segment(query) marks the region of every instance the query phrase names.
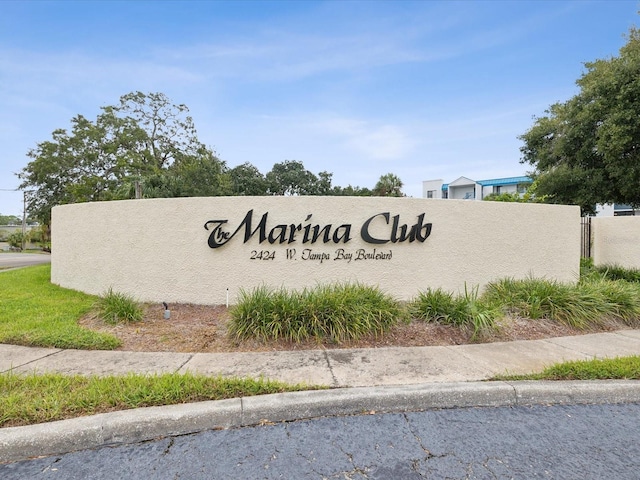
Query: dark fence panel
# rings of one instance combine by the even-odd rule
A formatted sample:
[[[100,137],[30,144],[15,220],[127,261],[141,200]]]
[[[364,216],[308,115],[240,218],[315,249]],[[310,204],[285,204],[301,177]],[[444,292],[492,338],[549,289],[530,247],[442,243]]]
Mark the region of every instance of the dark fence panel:
[[[581,217],[581,256],[587,258],[591,258],[591,217]]]

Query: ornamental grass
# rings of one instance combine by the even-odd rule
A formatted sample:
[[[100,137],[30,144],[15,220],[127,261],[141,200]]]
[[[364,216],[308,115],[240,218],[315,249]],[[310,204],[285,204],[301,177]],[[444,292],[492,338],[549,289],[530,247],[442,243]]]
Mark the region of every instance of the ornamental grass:
[[[116,292],[110,287],[107,292],[99,298],[95,304],[95,308],[99,317],[103,319],[106,323],[112,324],[138,322],[143,319],[144,313],[142,306],[131,296],[120,292]]]
[[[472,339],[482,332],[494,328],[497,320],[503,316],[501,310],[478,295],[478,288],[469,289],[465,288],[464,295],[458,295],[439,289],[428,289],[420,293],[410,304],[408,308],[410,313],[416,318],[429,322],[438,322],[444,324],[474,329]]]
[[[544,318],[582,329],[601,324],[608,319],[620,320],[631,327],[640,324],[640,286],[624,281],[613,281],[590,275],[575,285],[540,279],[529,278],[521,280],[505,279],[490,283],[485,290],[484,299],[495,304],[500,304],[506,312],[532,319]]]
[[[250,291],[241,291],[238,304],[231,309],[231,319],[228,328],[230,334],[238,340],[252,338],[265,341],[281,339],[296,342],[314,339],[321,341],[327,340],[339,343],[360,338],[366,335],[379,335],[385,332],[401,318],[402,312],[399,303],[392,297],[382,292],[377,288],[356,283],[341,283],[318,286],[301,290],[273,289],[263,286]]]

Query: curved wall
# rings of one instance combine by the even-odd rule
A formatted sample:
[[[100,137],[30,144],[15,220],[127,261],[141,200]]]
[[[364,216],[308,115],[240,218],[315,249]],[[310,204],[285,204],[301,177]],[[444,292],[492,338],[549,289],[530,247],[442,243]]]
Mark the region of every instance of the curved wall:
[[[367,197],[202,197],[136,200],[74,204],[55,207],[52,214],[52,283],[93,294],[102,294],[109,288],[130,294],[143,301],[213,304],[235,303],[240,289],[248,290],[261,285],[296,288],[336,281],[356,281],[377,286],[401,299],[409,299],[428,287],[459,291],[503,277],[523,278],[529,275],[572,282],[578,278],[580,247],[579,207],[568,206],[469,201]]]

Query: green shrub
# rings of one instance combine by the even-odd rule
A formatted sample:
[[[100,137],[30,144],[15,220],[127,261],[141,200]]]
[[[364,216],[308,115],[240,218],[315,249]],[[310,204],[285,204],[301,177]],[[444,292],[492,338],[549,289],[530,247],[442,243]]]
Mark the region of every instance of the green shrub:
[[[418,296],[409,306],[409,311],[415,317],[430,322],[438,322],[458,326],[472,327],[474,337],[482,331],[495,327],[496,322],[502,315],[500,309],[479,297],[477,288],[469,290],[465,287],[464,295],[454,295],[441,289],[429,289],[425,292],[421,292]]]
[[[627,282],[614,282],[591,275],[576,285],[566,284],[548,280],[529,278],[521,280],[505,279],[490,283],[485,290],[484,298],[494,304],[500,304],[508,312],[532,319],[545,318],[579,328],[583,328],[603,322],[607,318],[619,319],[631,325],[636,323],[640,314],[640,290],[635,286]]]
[[[120,323],[128,323],[141,321],[143,317],[143,309],[132,297],[126,294],[113,291],[111,287],[107,292],[98,299],[96,306],[99,315],[105,322],[113,324]]]
[[[18,249],[22,248],[23,239],[23,235],[21,231],[15,231],[7,236],[7,241],[11,247]],[[25,244],[29,242],[29,236],[28,231],[24,237]]]
[[[255,338],[260,340],[281,339],[297,342],[310,339],[327,340],[338,342],[357,339],[364,335],[372,334],[377,335],[386,331],[401,318],[401,310],[398,302],[375,287],[346,283],[340,284],[321,285],[311,289],[305,289],[301,291],[289,291],[283,288],[276,290],[263,286],[249,292],[241,290],[238,304],[231,311],[231,319],[228,327],[229,333],[237,339]]]

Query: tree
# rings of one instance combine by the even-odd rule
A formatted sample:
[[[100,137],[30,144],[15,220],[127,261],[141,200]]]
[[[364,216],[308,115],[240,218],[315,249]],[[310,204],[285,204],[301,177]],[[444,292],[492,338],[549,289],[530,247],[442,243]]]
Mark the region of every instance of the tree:
[[[0,225],[17,225],[22,223],[22,222],[21,218],[13,215],[4,215],[0,214]]]
[[[486,196],[481,200],[485,201],[510,202],[525,202],[525,201],[518,192],[504,192],[502,193],[492,193]]]
[[[399,177],[392,173],[388,173],[381,176],[375,186],[373,190],[373,196],[382,196],[401,197],[406,195],[402,191],[403,183]]]
[[[332,190],[331,195],[340,196],[372,196],[372,192],[369,188],[349,185],[346,187],[334,186]]]
[[[149,171],[156,173],[172,164],[179,157],[191,156],[198,157],[204,147],[198,140],[192,118],[188,114],[188,108],[183,104],[173,104],[163,93],[151,93],[133,92],[120,97],[119,106],[103,107],[104,112],[129,119],[138,127],[135,143],[130,145],[131,165],[142,172]]]
[[[231,182],[232,195],[247,196],[256,196],[267,195],[268,191],[268,185],[264,176],[255,166],[248,162],[246,162],[233,168],[228,171]]]
[[[286,160],[283,162],[274,164],[271,171],[267,173],[265,177],[268,188],[268,193],[272,195],[329,195],[331,191],[331,180],[332,174],[324,171],[317,176],[305,168],[302,162],[291,160]]]
[[[58,129],[53,132],[51,141],[46,141],[39,144],[27,154],[32,160],[18,175],[22,180],[21,189],[32,190],[27,199],[30,213],[43,223],[49,223],[51,208],[55,205],[85,201],[109,200],[118,184],[127,174],[126,164],[119,153],[118,139],[125,136],[115,132],[129,132],[124,122],[111,115],[102,114],[98,117],[95,123],[80,115],[72,118],[72,128],[70,133],[63,129]]]
[[[179,155],[174,162],[168,169],[168,176],[173,178],[178,190],[171,196],[182,197],[211,196],[232,195],[232,184],[225,163],[217,158],[213,152],[203,147],[196,155]]]
[[[546,197],[537,196],[533,193],[537,187],[537,182],[535,181],[528,185],[522,194],[514,191],[515,192],[491,193],[483,198],[484,201],[513,202],[520,203],[546,203]]]
[[[326,171],[322,171],[318,173],[317,178],[316,184],[313,195],[321,195],[325,196],[328,195],[332,195],[332,176],[333,174]]]
[[[29,242],[29,232],[26,233],[23,238],[23,233],[19,230],[8,235],[7,239],[7,243],[14,249],[22,250],[23,240],[25,244]]]
[[[640,114],[640,32],[633,27],[627,37],[627,42],[620,50],[618,57],[586,63],[586,72],[576,82],[580,89],[579,93],[564,103],[556,103],[546,111],[546,115],[535,119],[534,125],[524,134],[519,137],[524,143],[521,162],[533,165],[535,170],[532,174],[536,182],[534,193],[538,196],[545,196],[549,203],[570,203],[580,205],[583,213],[594,213],[596,203],[615,203],[628,204],[635,208],[640,206]]]
[[[53,132],[51,140],[40,143],[26,154],[32,159],[18,175],[22,182],[19,188],[33,191],[28,197],[28,211],[44,224],[49,224],[51,208],[56,205],[89,201],[135,198],[138,191],[147,192],[148,196],[183,196],[191,194],[227,194],[230,190],[228,179],[223,178],[226,167],[214,154],[197,139],[192,119],[187,115],[188,109],[183,105],[173,105],[164,94],[135,92],[122,96],[118,105],[104,107],[94,122],[79,114],[71,120],[71,130],[58,129]]]

